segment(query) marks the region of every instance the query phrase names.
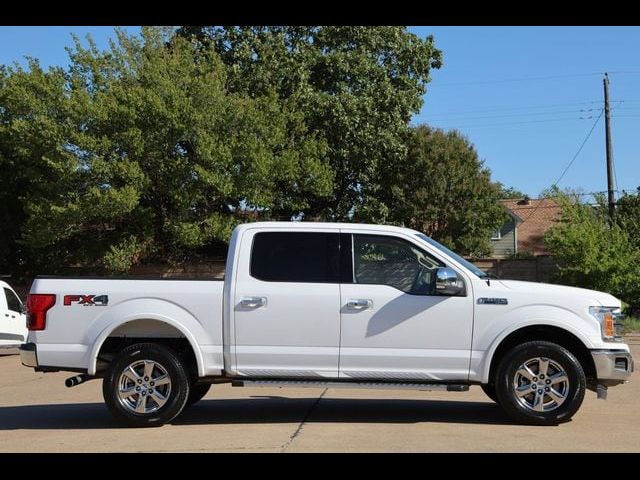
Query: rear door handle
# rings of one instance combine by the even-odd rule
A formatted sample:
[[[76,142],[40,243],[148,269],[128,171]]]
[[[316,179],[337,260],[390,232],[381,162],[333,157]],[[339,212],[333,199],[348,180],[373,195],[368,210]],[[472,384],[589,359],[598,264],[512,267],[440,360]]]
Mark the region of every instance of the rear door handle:
[[[251,308],[258,308],[266,305],[267,301],[267,297],[242,297],[240,303],[242,307]]]
[[[368,309],[373,307],[373,301],[370,299],[349,299],[347,302],[347,307],[352,309],[359,310],[363,310]]]

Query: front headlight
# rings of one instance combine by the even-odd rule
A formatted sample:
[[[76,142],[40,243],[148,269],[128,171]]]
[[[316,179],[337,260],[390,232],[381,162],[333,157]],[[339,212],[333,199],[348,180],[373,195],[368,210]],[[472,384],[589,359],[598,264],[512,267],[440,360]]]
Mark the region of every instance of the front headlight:
[[[622,325],[620,321],[623,316],[619,307],[611,307],[593,306],[589,308],[589,312],[593,317],[597,319],[601,327],[601,335],[603,340],[608,341],[622,341],[622,337],[621,333]]]

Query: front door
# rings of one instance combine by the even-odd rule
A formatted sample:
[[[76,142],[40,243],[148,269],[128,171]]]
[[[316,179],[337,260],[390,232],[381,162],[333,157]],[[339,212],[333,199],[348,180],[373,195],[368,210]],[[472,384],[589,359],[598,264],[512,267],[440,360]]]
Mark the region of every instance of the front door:
[[[305,231],[301,227],[292,232],[280,230],[266,231],[262,230],[247,229],[241,238],[233,310],[233,324],[235,335],[235,374],[256,377],[337,378],[340,334],[339,237],[338,229]]]
[[[435,269],[445,264],[424,250],[423,246],[398,236],[388,235],[369,235],[352,233],[353,261],[353,276],[350,283],[341,283],[341,327],[340,378],[378,379],[404,381],[411,380],[434,381],[468,381],[472,334],[473,302],[468,281],[465,296],[444,296],[436,294],[434,278]]]

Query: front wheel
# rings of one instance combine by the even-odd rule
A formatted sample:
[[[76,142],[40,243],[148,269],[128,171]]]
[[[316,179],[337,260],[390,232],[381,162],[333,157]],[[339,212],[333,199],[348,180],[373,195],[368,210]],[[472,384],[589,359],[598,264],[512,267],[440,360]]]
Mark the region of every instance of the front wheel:
[[[499,364],[495,381],[497,398],[503,409],[518,422],[539,425],[555,425],[567,421],[577,412],[584,398],[586,386],[586,378],[582,367],[574,355],[562,346],[546,341],[532,341],[517,346],[507,353]]]
[[[198,402],[207,394],[211,387],[211,384],[192,384],[186,406],[188,407]]]
[[[161,426],[175,418],[183,409],[189,396],[190,388],[189,376],[183,362],[174,351],[160,344],[148,343],[138,343],[125,348],[112,362],[103,381],[103,397],[108,408],[115,418],[128,426],[141,427]]]

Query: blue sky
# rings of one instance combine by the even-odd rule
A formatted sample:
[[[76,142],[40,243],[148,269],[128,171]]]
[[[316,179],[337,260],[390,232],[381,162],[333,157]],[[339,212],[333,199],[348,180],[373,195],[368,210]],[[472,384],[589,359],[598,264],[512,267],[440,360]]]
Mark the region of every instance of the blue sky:
[[[443,51],[444,67],[433,73],[422,111],[414,119],[414,123],[425,123],[445,128],[457,128],[471,140],[491,171],[494,179],[534,196],[556,180],[575,154],[591,128],[602,106],[602,72],[610,72],[612,107],[612,132],[615,163],[619,189],[633,190],[640,185],[640,144],[640,58],[637,54],[640,44],[640,27],[410,27],[419,36],[434,35],[437,47]],[[39,58],[44,66],[66,64],[68,59],[64,47],[71,44],[71,32],[83,37],[90,32],[99,47],[106,47],[108,38],[113,36],[113,27],[0,27],[0,64],[22,63],[27,55]],[[586,192],[606,190],[604,131],[604,122],[602,117],[581,152],[560,183],[561,187],[581,188]],[[125,27],[130,33],[139,31],[138,27]]]
[[[613,150],[619,189],[633,189],[640,185],[639,151],[640,113],[640,27],[413,27],[413,31],[421,36],[433,34],[436,45],[443,51],[444,67],[433,73],[422,111],[413,121],[444,127],[458,127],[475,145],[479,153],[491,170],[495,179],[534,196],[557,180],[589,132],[602,106],[603,92],[601,72],[610,72],[610,99],[616,100],[612,114]],[[561,187],[583,188],[587,192],[606,190],[604,122],[602,117],[583,149],[560,183]]]

